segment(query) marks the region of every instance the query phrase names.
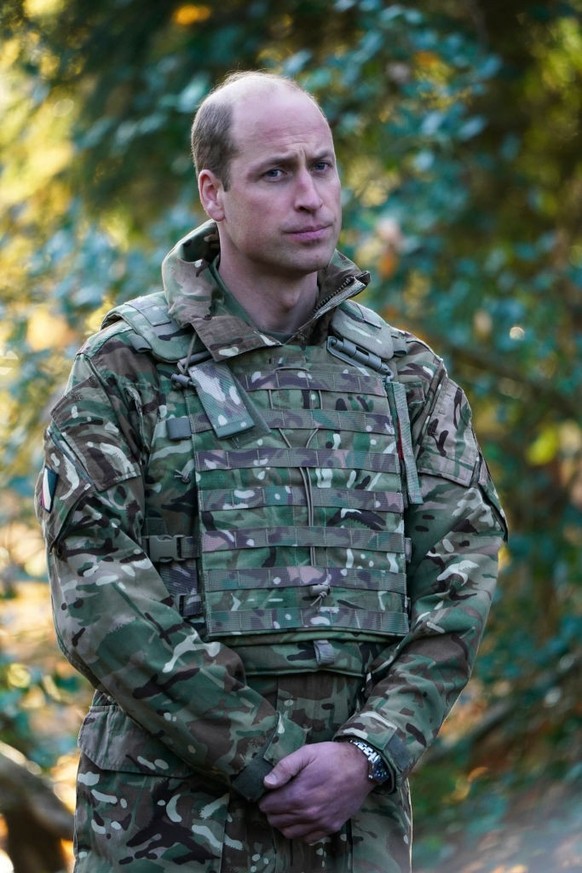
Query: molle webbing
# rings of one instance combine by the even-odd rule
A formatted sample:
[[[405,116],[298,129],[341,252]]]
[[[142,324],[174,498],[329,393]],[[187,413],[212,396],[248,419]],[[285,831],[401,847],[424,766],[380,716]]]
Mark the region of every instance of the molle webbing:
[[[313,410],[308,412],[304,410],[289,410],[263,409],[259,415],[267,432],[272,429],[289,427],[290,423],[297,429],[307,429],[315,423],[317,427],[326,427],[337,428],[341,425],[343,430],[357,432],[374,432],[378,425],[385,421],[385,415],[369,414],[361,412],[347,412],[340,413],[333,410]],[[210,421],[205,410],[188,416],[166,419],[165,424],[167,438],[172,441],[184,439],[191,435],[204,432],[215,428]]]
[[[327,343],[329,352],[342,360],[351,361],[357,365],[362,365],[384,375],[384,383],[398,431],[401,453],[404,465],[408,503],[413,504],[422,504],[422,499],[414,455],[405,387],[395,379],[391,364],[392,358],[406,354],[406,341],[403,333],[391,327],[376,313],[352,300],[343,303],[335,312],[332,321],[332,326],[338,335],[329,337]]]
[[[189,369],[191,387],[184,390],[190,413],[175,424],[167,424],[167,437],[176,444],[192,433],[199,511],[200,576],[208,638],[227,638],[234,633],[260,642],[260,635],[279,631],[297,638],[358,632],[369,637],[403,635],[409,630],[405,584],[408,543],[404,538],[402,480],[393,415],[382,375],[349,364],[338,366],[323,347],[309,347],[302,352],[287,350],[284,359],[271,349],[254,353],[247,368],[243,361],[232,363],[232,383],[242,390],[240,396],[263,428],[260,436],[240,445],[236,440],[246,434],[239,430],[235,440],[218,436],[214,412],[201,391],[223,394],[227,376],[205,362],[203,379]]]
[[[221,492],[219,497],[212,493],[201,494],[199,500],[199,509],[210,511],[222,508],[221,503],[243,509],[262,507],[288,505],[302,506],[307,504],[307,496],[304,488],[286,487],[284,491],[275,486],[247,489],[243,492],[225,487]],[[317,489],[311,491],[310,500],[312,507],[324,506],[348,509],[389,511],[402,514],[403,508],[403,495],[397,491],[371,494],[366,491],[325,488],[323,494]]]
[[[403,460],[408,502],[410,504],[422,504],[422,499],[414,455],[405,387],[394,380],[391,368],[385,359],[370,349],[376,348],[375,342],[370,342],[368,347],[361,347],[348,338],[330,336],[327,341],[328,352],[341,360],[364,366],[381,374],[384,379],[384,386],[390,405],[393,419],[398,430],[400,453]],[[395,335],[391,335],[391,347],[400,354],[403,347]],[[361,331],[357,339],[364,339]],[[342,325],[347,324],[343,318]]]
[[[270,618],[267,627],[285,629],[307,628],[311,624],[317,628],[338,626],[340,606],[325,604],[335,588],[344,591],[344,608],[348,607],[349,595],[358,606],[347,617],[349,624],[342,625],[353,630],[367,630],[386,634],[403,635],[408,629],[407,617],[402,610],[402,605],[406,600],[406,578],[404,574],[387,573],[379,580],[383,590],[377,592],[378,602],[368,609],[364,607],[364,597],[359,603],[358,592],[364,593],[369,590],[371,582],[370,576],[359,571],[349,571],[336,567],[326,568],[324,575],[315,576],[313,566],[281,568],[257,568],[229,572],[225,577],[224,571],[211,571],[205,575],[205,596],[223,599],[226,591],[236,592],[235,598],[249,591],[248,605],[252,605],[256,592],[281,591],[288,589],[290,596],[283,611],[274,600],[271,606],[265,596],[260,597],[261,609],[216,611],[213,617],[217,626],[227,626],[241,633],[265,630],[266,618]]]
[[[293,449],[282,447],[239,450],[211,450],[195,452],[198,469],[235,470],[243,465],[251,467],[285,468],[290,467],[321,469],[345,469],[347,465],[376,472],[398,473],[398,458],[390,455],[382,456],[375,452],[356,451],[349,449],[315,449],[301,448]]]
[[[281,569],[265,568],[254,568],[250,570],[231,571],[226,579],[222,571],[212,571],[207,574],[207,581],[211,590],[230,589],[234,590],[254,588],[260,582],[261,587],[277,586],[282,589],[286,587],[301,585],[311,587],[312,593],[321,594],[330,585],[341,585],[348,582],[352,588],[365,587],[369,581],[366,574],[343,568],[326,568],[326,583],[313,583],[313,568],[306,567],[288,567],[284,573]],[[391,573],[385,572],[385,586],[394,592],[402,595],[406,595],[406,576],[402,574]]]
[[[250,354],[215,363],[197,335],[173,321],[160,293],[118,307],[107,323],[121,317],[135,329],[136,349],[165,362],[181,362],[171,381],[184,391],[165,390],[167,407],[156,429],[150,460],[144,545],[183,614],[194,619],[208,639],[238,635],[243,643],[261,642],[261,635],[285,631],[285,639],[345,638],[345,632],[357,632],[360,639],[407,634],[408,608],[405,581],[409,542],[403,537],[403,511],[407,502],[421,502],[413,456],[405,388],[393,378],[392,357],[406,354],[406,338],[365,307],[348,300],[334,312],[328,347],[254,349]],[[184,529],[184,506],[191,506],[192,527]]]
[[[259,527],[242,530],[216,531],[208,531],[202,534],[202,551],[211,551],[215,552],[233,550],[258,549],[283,546],[298,547],[325,547],[347,549],[366,549],[374,551],[399,552],[404,553],[404,536],[399,533],[372,533],[368,530],[356,530],[349,528],[330,529],[323,526],[311,525],[307,527],[293,527],[266,529]]]

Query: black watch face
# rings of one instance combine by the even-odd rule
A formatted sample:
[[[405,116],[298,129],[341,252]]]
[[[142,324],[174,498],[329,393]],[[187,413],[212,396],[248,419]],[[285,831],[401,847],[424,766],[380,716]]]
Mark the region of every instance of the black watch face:
[[[372,774],[374,779],[380,782],[382,782],[386,780],[389,774],[385,766],[382,761],[377,761],[374,765],[372,769]]]

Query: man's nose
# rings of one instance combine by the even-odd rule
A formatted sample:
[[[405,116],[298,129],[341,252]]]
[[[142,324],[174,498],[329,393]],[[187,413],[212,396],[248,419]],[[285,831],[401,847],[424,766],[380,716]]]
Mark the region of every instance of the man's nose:
[[[297,174],[296,181],[296,208],[301,209],[305,209],[311,211],[315,211],[321,207],[323,203],[317,182],[309,171],[306,169],[301,171]]]

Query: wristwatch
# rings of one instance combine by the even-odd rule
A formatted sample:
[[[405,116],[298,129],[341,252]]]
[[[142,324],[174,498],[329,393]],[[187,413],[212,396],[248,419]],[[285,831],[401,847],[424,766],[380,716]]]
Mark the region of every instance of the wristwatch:
[[[368,760],[368,779],[378,785],[383,784],[391,778],[391,772],[378,751],[364,741],[356,738],[348,738],[348,741],[362,751]]]

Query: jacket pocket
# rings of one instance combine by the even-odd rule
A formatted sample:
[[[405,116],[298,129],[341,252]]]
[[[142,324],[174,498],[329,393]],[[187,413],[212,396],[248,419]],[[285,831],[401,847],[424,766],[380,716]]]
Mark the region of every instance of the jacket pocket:
[[[177,777],[186,777],[194,775],[192,769],[169,749],[130,718],[115,704],[108,705],[93,705],[85,718],[80,731],[78,744],[81,751],[100,769],[107,770]]]
[[[133,722],[116,704],[92,706],[80,730],[79,743],[82,752],[77,779],[77,801],[75,817],[75,835],[76,873],[92,873],[97,870],[120,870],[132,864],[135,870],[198,870],[202,873],[218,873],[232,869],[222,863],[230,796],[228,791],[203,775],[197,774],[160,742]]]

